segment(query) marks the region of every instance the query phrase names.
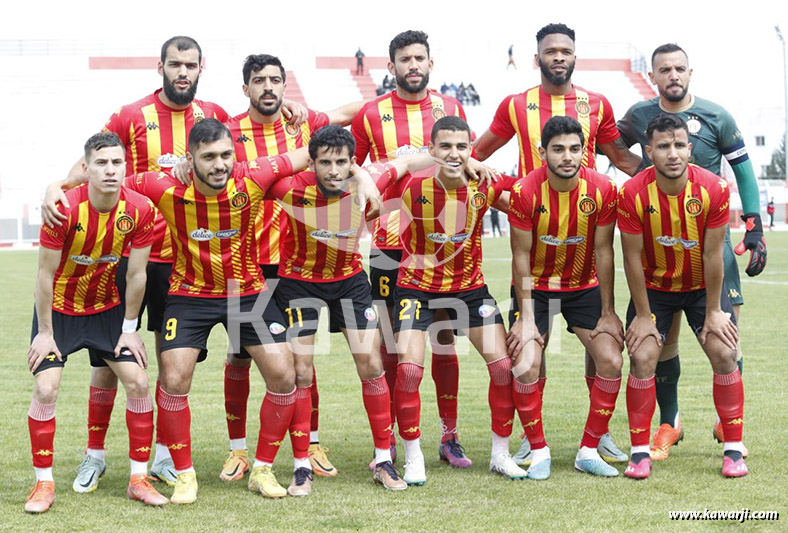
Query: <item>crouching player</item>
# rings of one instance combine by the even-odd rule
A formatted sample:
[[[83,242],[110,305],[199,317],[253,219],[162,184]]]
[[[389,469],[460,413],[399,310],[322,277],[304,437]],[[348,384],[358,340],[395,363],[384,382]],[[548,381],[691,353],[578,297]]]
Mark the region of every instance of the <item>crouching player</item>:
[[[543,432],[542,397],[538,379],[544,349],[548,341],[552,316],[560,311],[566,319],[569,331],[577,335],[596,365],[587,420],[575,465],[577,470],[599,476],[614,477],[619,472],[602,460],[597,450],[600,438],[608,432],[609,420],[613,413],[621,382],[623,327],[614,309],[613,287],[614,283],[613,242],[616,213],[616,188],[606,176],[582,166],[584,137],[581,125],[571,117],[557,116],[547,120],[542,131],[540,157],[548,164],[522,177],[513,187],[508,216],[512,227],[512,266],[517,308],[522,310],[513,323],[508,338],[512,354],[533,356],[532,363],[516,367],[514,372],[523,382],[516,381],[514,387],[525,396],[527,417],[522,423],[533,454],[527,477],[544,480],[550,476],[551,458]],[[558,307],[552,311],[550,302],[558,302]]]
[[[677,115],[662,114],[648,122],[646,153],[654,165],[633,177],[621,189],[618,201],[618,222],[621,229],[625,271],[631,296],[627,317],[626,341],[631,364],[626,396],[632,447],[630,462],[625,472],[626,477],[643,479],[650,476],[649,431],[656,404],[654,376],[662,342],[671,326],[673,314],[683,310],[714,370],[713,400],[723,428],[724,440],[723,477],[740,477],[749,473],[743,458],[742,430],[744,391],[740,372],[736,364],[737,329],[730,300],[722,290],[723,268],[723,243],[729,216],[729,192],[726,181],[713,173],[688,163],[692,148],[686,123]]]
[[[43,224],[40,237],[39,264],[31,345],[28,354],[28,364],[36,379],[28,415],[28,423],[37,482],[25,505],[25,511],[35,513],[47,512],[54,500],[54,484],[52,472],[55,425],[55,409],[63,368],[69,355],[84,348],[88,348],[91,366],[109,366],[124,386],[127,397],[126,418],[130,443],[131,476],[127,492],[129,498],[153,505],[163,505],[169,502],[147,482],[147,467],[153,436],[153,411],[146,373],[147,357],[143,343],[136,331],[137,317],[146,284],[146,268],[153,235],[154,211],[145,197],[121,187],[125,176],[125,149],[116,134],[103,133],[92,136],[86,143],[84,168],[89,178],[88,185],[69,191],[66,196],[69,208],[60,203],[59,210],[65,217],[64,222],[53,229]],[[124,310],[115,281],[115,270],[125,248],[130,247]],[[102,450],[89,450],[98,456],[86,455],[85,460],[101,463],[100,472],[106,470]]]

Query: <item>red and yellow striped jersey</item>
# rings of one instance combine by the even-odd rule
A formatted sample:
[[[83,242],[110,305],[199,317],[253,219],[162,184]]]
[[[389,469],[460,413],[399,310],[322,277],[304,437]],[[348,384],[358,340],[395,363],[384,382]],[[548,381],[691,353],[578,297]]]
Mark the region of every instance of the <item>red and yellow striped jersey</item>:
[[[228,118],[227,113],[217,104],[194,99],[187,109],[177,110],[164,105],[158,96],[163,90],[160,89],[136,102],[122,107],[111,116],[103,127],[103,131],[117,134],[126,147],[127,175],[172,168],[185,156],[188,146],[188,134],[194,124],[205,118],[216,118],[224,123]],[[161,216],[157,215],[150,261],[155,262],[172,262],[172,241],[166,224]]]
[[[614,223],[616,219],[616,202],[617,192],[615,183],[606,176],[584,167],[580,167],[578,185],[572,191],[558,192],[550,186],[546,167],[540,167],[519,180],[512,188],[508,217],[512,227],[532,233],[533,239],[530,254],[530,268],[534,290],[565,291],[587,289],[598,285],[596,274],[594,249],[595,227]]]
[[[546,93],[539,85],[520,94],[508,96],[500,103],[489,130],[499,137],[509,140],[516,134],[518,138],[520,158],[519,163],[519,177],[523,177],[543,164],[538,150],[541,139],[541,132],[547,120],[554,116],[568,116],[577,120],[583,129],[585,144],[582,166],[595,169],[595,154],[597,145],[615,141],[619,136],[611,104],[603,95],[585,90],[575,85],[569,94],[556,96]]]
[[[122,303],[115,281],[116,269],[124,250],[129,246],[136,248],[144,248],[152,244],[154,229],[154,209],[146,197],[122,188],[118,203],[111,212],[101,213],[91,206],[88,195],[88,186],[80,186],[66,193],[70,208],[58,205],[59,212],[67,217],[60,226],[51,228],[43,224],[40,233],[40,245],[46,248],[62,251],[60,263],[54,277],[52,309],[71,315],[87,315],[104,311]]]
[[[503,190],[510,190],[517,178],[506,176],[484,189],[479,189],[479,183],[473,180],[458,189],[446,189],[436,177],[437,168],[433,167],[404,177],[396,184],[389,187],[392,197],[398,194],[401,198],[399,214],[402,231],[403,256],[398,273],[398,285],[428,292],[455,292],[471,290],[485,285],[481,269],[482,251],[481,237],[483,215]]]
[[[372,163],[388,159],[388,154],[394,152],[400,147],[407,145],[417,149],[425,148],[429,143],[433,126],[438,119],[448,115],[458,116],[466,120],[465,111],[456,99],[430,89],[424,100],[413,102],[404,100],[397,95],[395,90],[365,104],[353,120],[351,129],[357,144],[355,153],[358,165],[362,165],[368,154]],[[381,249],[401,249],[402,245],[399,238],[398,215],[393,212],[381,216],[374,225],[372,246]]]
[[[620,189],[618,200],[618,224],[622,232],[643,235],[644,247],[642,255],[643,268],[648,288],[672,292],[686,292],[704,288],[703,253],[705,230],[727,225],[729,218],[729,201],[730,193],[725,179],[694,165],[688,165],[689,178],[683,191],[677,196],[666,195],[657,187],[655,167],[649,167],[628,180]]]
[[[274,156],[307,146],[313,134],[322,127],[329,124],[328,114],[308,110],[308,119],[298,129],[293,126],[283,117],[271,124],[263,124],[254,122],[247,111],[230,119],[226,124],[230,130],[234,143],[237,161],[249,161],[262,156]],[[280,236],[287,228],[286,220],[281,214],[281,207],[274,200],[266,199],[261,204],[255,227],[256,237],[259,250],[258,257],[259,264],[278,264],[280,260]]]
[[[337,197],[326,198],[319,189],[314,172],[302,172],[289,179],[281,180],[272,187],[267,195],[280,201],[290,230],[284,235],[282,250],[283,258],[278,271],[280,277],[316,282],[329,282],[343,280],[363,271],[362,259],[359,249],[359,241],[366,233],[365,213],[359,209],[352,194],[347,192]],[[375,173],[379,189],[383,189],[397,177],[393,167],[386,166]]]
[[[238,283],[234,295],[255,294],[265,289],[265,282],[257,262],[257,250],[254,232],[255,218],[263,197],[276,180],[292,174],[292,166],[287,155],[236,163],[224,189],[216,197],[206,197],[196,190],[193,183],[186,187],[164,172],[151,172],[129,177],[126,181],[127,186],[149,197],[162,213],[173,236],[174,258],[169,293],[186,296],[223,298],[227,296],[229,280],[234,279]]]

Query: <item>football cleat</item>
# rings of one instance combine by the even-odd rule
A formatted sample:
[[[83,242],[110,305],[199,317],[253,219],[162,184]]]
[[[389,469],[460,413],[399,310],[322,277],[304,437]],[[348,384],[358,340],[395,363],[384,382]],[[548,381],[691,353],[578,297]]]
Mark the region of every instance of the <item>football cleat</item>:
[[[497,454],[491,458],[489,468],[491,472],[499,474],[512,480],[519,480],[524,479],[528,473],[517,465],[509,453],[504,452]]]
[[[177,477],[173,460],[168,457],[162,461],[152,464],[150,472],[150,476],[156,481],[164,482],[170,486],[175,486]]]
[[[77,476],[72,485],[74,491],[80,493],[88,493],[97,489],[99,480],[104,474],[106,470],[106,462],[86,454],[82,462],[77,471]]]
[[[426,482],[426,473],[423,454],[409,460],[407,459],[404,467],[405,471],[403,478],[407,485],[423,486]]]
[[[171,503],[176,504],[191,504],[195,502],[197,498],[198,489],[198,485],[195,472],[183,472],[177,476],[174,491],[170,500]]]
[[[227,481],[234,481],[242,479],[244,475],[249,469],[248,449],[240,449],[238,450],[232,450],[224,464],[219,475],[220,479]]]
[[[628,458],[627,454],[623,453],[616,445],[610,433],[607,433],[601,437],[597,449],[599,454],[603,460],[609,463],[622,463],[627,462]]]
[[[516,453],[512,458],[515,464],[521,466],[529,466],[532,460],[532,456],[530,444],[527,437],[523,436],[522,441],[520,447]]]
[[[468,468],[472,466],[472,461],[464,454],[464,449],[454,437],[446,442],[439,444],[439,460],[446,463],[456,468]]]
[[[742,477],[748,475],[748,469],[743,458],[739,459],[735,461],[731,458],[725,455],[723,459],[722,475],[727,478]]]
[[[286,492],[291,496],[302,497],[310,495],[311,494],[312,488],[313,474],[312,470],[304,467],[301,467],[294,470],[293,479]]]
[[[527,471],[526,478],[534,480],[545,480],[549,478],[551,474],[551,459],[547,458],[537,463],[532,462]]]
[[[286,496],[288,492],[279,484],[275,477],[272,467],[268,466],[260,466],[252,469],[248,483],[248,487],[250,491],[261,493],[264,497],[271,498],[282,498]]]
[[[396,447],[396,442],[394,439],[389,449],[391,457],[391,462],[394,463],[396,462],[396,454],[397,456]],[[373,453],[373,458],[369,464],[370,471],[374,471],[376,466],[376,461],[374,451]]]
[[[25,512],[32,513],[42,513],[48,511],[54,502],[55,496],[55,486],[53,481],[37,481],[30,493],[24,507]]]
[[[724,438],[722,426],[721,422],[717,421],[714,426],[713,431],[713,435],[715,440],[719,443],[724,443]],[[748,449],[742,444],[742,451],[741,451],[743,458],[747,458],[749,454]]]
[[[390,461],[385,461],[375,466],[373,474],[373,482],[382,484],[388,490],[400,491],[408,489],[408,483],[402,479]]]
[[[681,424],[678,428],[674,428],[669,424],[661,424],[653,436],[650,451],[650,455],[652,460],[658,461],[667,460],[669,455],[670,448],[682,440],[684,436]]]
[[[640,462],[636,464],[634,462],[630,461],[624,473],[624,476],[633,479],[646,479],[650,476],[651,470],[651,458],[645,458],[640,460]]]
[[[608,464],[600,458],[598,459],[576,459],[574,463],[574,467],[577,471],[590,474],[595,476],[606,477],[617,477],[619,474],[618,470]]]
[[[131,475],[127,491],[127,496],[134,501],[140,501],[146,505],[159,506],[169,503],[169,500],[158,492],[150,483],[146,475]]]
[[[308,451],[308,455],[314,474],[323,477],[336,477],[338,472],[328,459],[327,454],[329,450],[327,447],[323,447],[319,444],[310,444]]]

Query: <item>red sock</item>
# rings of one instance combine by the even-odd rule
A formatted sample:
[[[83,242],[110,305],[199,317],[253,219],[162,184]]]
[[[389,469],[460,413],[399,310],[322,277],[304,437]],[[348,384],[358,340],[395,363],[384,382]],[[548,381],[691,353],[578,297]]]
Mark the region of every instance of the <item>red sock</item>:
[[[458,404],[459,368],[458,359],[453,347],[438,344],[434,344],[432,348],[433,352],[432,356],[431,373],[435,384],[438,409],[442,424],[442,443],[456,437],[456,429],[458,413]]]
[[[609,421],[615,409],[616,400],[619,393],[621,382],[621,378],[613,379],[603,378],[597,374],[590,394],[590,402],[589,411],[581,443],[581,446],[588,447],[596,449],[602,436],[609,431]]]
[[[380,348],[384,372],[389,391],[390,405],[390,414],[392,426],[396,421],[395,396],[396,384],[397,376],[398,356],[396,352],[392,353],[388,352],[384,344],[381,344]]]
[[[514,400],[519,417],[532,450],[542,449],[547,446],[545,439],[542,418],[542,396],[538,386],[538,381],[528,384],[524,384],[516,380],[513,382],[513,392]]]
[[[104,449],[106,435],[110,421],[115,398],[117,390],[116,388],[108,389],[90,386],[90,390],[87,428],[88,426],[88,448],[96,450],[100,450]]]
[[[487,367],[490,378],[488,390],[488,401],[491,413],[491,429],[497,435],[504,437],[511,435],[513,426],[515,405],[512,393],[512,366],[510,357],[505,357],[489,363]]]
[[[260,409],[260,427],[255,459],[272,465],[292,420],[295,408],[296,394],[296,387],[289,393],[275,393],[268,391],[265,396]]]
[[[126,420],[129,436],[129,458],[134,461],[147,463],[150,457],[151,445],[153,438],[153,413],[152,400],[150,394],[144,398],[133,398],[127,397],[126,408]]]
[[[383,375],[377,378],[369,380],[362,380],[362,387],[363,401],[369,421],[373,436],[374,446],[376,448],[384,449],[388,448],[392,429],[392,423],[390,418],[389,405],[389,393],[387,381]]]
[[[29,407],[28,416],[28,424],[31,443],[31,449],[34,467],[39,468],[51,468],[53,464],[53,447],[56,424],[55,417],[55,404],[41,404],[33,398]]]
[[[292,418],[289,429],[294,459],[304,459],[308,458],[308,450],[310,442],[309,435],[310,414],[312,410],[312,397],[310,388],[301,387],[296,389],[295,403]]]
[[[538,387],[540,391],[540,393],[544,394],[546,383],[547,378],[545,377],[539,377],[538,380]]]
[[[160,382],[157,378],[155,392],[155,401],[157,408],[157,415],[155,426],[155,444],[164,444],[165,442],[162,437],[162,433],[161,424],[158,418],[160,416],[158,408],[160,404],[160,399],[161,389]]]
[[[586,374],[585,379],[589,393],[589,396],[593,391],[593,390],[595,382],[595,376],[587,376]]]
[[[406,362],[399,364],[397,368],[397,379],[396,383],[397,389],[395,400],[399,432],[402,439],[409,440],[414,440],[420,437],[420,401],[419,386],[423,378],[424,368],[414,363]]]
[[[247,405],[250,390],[249,367],[238,367],[230,365],[225,360],[224,375],[224,388],[225,408],[229,439],[241,439],[246,437]]]
[[[626,401],[632,446],[648,446],[650,437],[650,427],[656,405],[655,382],[654,376],[642,380],[629,374],[626,392]]]
[[[162,443],[166,444],[170,452],[176,470],[183,471],[192,467],[190,429],[191,415],[188,402],[188,395],[171,395],[160,387],[157,399],[158,415],[158,428],[161,433]]]
[[[313,377],[312,384],[310,389],[311,399],[310,430],[311,431],[318,431],[319,421],[319,394],[315,368],[313,365]]]
[[[733,372],[729,374],[714,374],[713,395],[715,407],[722,423],[724,442],[742,442],[744,403],[744,388],[740,372],[738,368]]]

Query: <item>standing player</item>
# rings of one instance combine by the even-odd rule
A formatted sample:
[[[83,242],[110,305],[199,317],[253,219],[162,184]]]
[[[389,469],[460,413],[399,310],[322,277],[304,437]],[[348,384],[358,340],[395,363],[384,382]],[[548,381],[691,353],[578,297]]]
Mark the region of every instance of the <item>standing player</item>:
[[[386,192],[392,198],[400,198],[400,221],[404,254],[399,270],[395,296],[394,330],[400,359],[397,368],[395,401],[399,432],[405,449],[405,481],[412,485],[423,485],[426,481],[424,459],[420,445],[420,397],[418,388],[423,377],[426,335],[438,308],[446,310],[453,327],[463,331],[485,360],[490,375],[489,398],[492,420],[492,447],[490,470],[513,479],[523,479],[527,473],[514,464],[507,449],[516,403],[520,411],[522,395],[512,392],[512,360],[507,354],[505,333],[495,300],[490,296],[481,271],[481,240],[483,215],[490,206],[506,209],[509,191],[516,178],[504,177],[492,185],[482,186],[475,180],[467,181],[466,172],[471,149],[469,126],[459,117],[450,116],[439,119],[433,127],[428,152],[442,163],[404,177]]]
[[[520,179],[513,188],[509,209],[509,218],[512,228],[513,299],[521,310],[509,333],[510,351],[515,354],[527,348],[535,360],[523,373],[524,384],[514,383],[529,395],[531,417],[525,428],[532,452],[532,461],[527,473],[531,478],[546,479],[550,474],[550,453],[544,437],[538,381],[543,350],[547,345],[552,317],[550,302],[557,301],[571,331],[576,334],[595,361],[596,373],[590,395],[590,406],[580,448],[574,461],[577,470],[599,476],[614,477],[619,472],[603,461],[597,450],[600,438],[608,432],[609,419],[613,414],[621,382],[623,328],[614,308],[613,288],[614,284],[613,243],[616,212],[616,187],[607,177],[581,165],[583,154],[584,137],[581,125],[573,118],[558,116],[548,120],[541,134],[540,158],[547,163]]]
[[[260,54],[247,56],[243,67],[244,93],[251,102],[247,111],[229,120],[227,124],[233,138],[237,160],[243,162],[262,156],[274,156],[307,146],[312,135],[319,129],[328,124],[348,125],[364,102],[352,103],[324,114],[307,109],[307,120],[296,128],[282,113],[283,96],[286,85],[286,73],[279,58],[270,55]],[[249,394],[249,368],[252,360],[243,352],[235,355],[229,351],[224,376],[225,407],[230,445],[230,454],[221,471],[220,478],[228,481],[241,479],[249,467],[246,434],[247,401]],[[286,232],[287,226],[278,203],[270,199],[264,199],[255,222],[255,229],[259,253],[257,261],[266,280],[277,278],[280,259],[280,236]],[[312,403],[309,455],[313,470],[318,475],[332,477],[338,473],[326,456],[326,449],[320,446],[318,434],[319,398],[316,379],[312,379]]]
[[[519,146],[519,178],[544,165],[539,151],[541,132],[549,118],[555,115],[566,115],[578,121],[583,128],[585,140],[582,166],[595,169],[595,154],[598,149],[606,155],[615,166],[632,176],[640,165],[640,158],[628,150],[615,127],[615,118],[609,101],[601,94],[589,91],[573,84],[571,78],[575,65],[575,31],[562,24],[547,24],[536,33],[537,51],[534,60],[541,70],[541,84],[520,94],[507,96],[501,103],[489,128],[475,143],[474,154],[480,160],[485,160],[517,134]],[[609,433],[600,440],[599,452],[608,462],[624,462],[628,458],[618,449]],[[586,352],[586,383],[591,394],[595,376],[592,357]],[[530,460],[528,440],[523,438],[522,446],[514,458],[519,464],[528,464]],[[543,391],[546,380],[543,363],[539,386]]]
[[[395,79],[396,89],[366,104],[353,120],[352,131],[357,143],[355,154],[358,163],[362,165],[368,154],[372,162],[384,160],[399,149],[425,150],[432,127],[443,116],[458,116],[465,120],[465,113],[457,100],[427,88],[433,65],[426,32],[410,30],[399,34],[390,42],[388,71]],[[459,376],[459,369],[452,330],[441,330],[432,344],[432,375],[435,385],[442,432],[439,454],[441,459],[456,467],[470,467],[472,462],[465,455],[457,439],[457,403]],[[391,316],[395,307],[394,292],[399,265],[403,254],[396,212],[382,215],[375,223],[370,260],[370,276],[373,300],[386,302],[386,315]],[[395,348],[382,342],[380,349],[391,396],[391,414],[394,421],[394,394],[398,360]],[[391,440],[392,454],[396,458],[396,438],[392,430]],[[445,310],[438,310],[437,320],[445,320],[447,316]],[[383,339],[390,338],[384,329]]]
[[[631,458],[624,476],[642,480],[650,476],[649,431],[656,403],[654,374],[661,346],[677,312],[683,311],[714,370],[713,398],[724,432],[723,477],[740,477],[748,473],[743,457],[742,430],[743,425],[744,391],[740,372],[736,364],[737,331],[730,301],[723,291],[723,242],[729,217],[729,192],[726,180],[699,167],[688,164],[692,148],[687,124],[677,115],[662,114],[651,120],[646,127],[646,155],[654,163],[622,186],[618,201],[618,221],[622,236],[625,271],[631,296],[627,317],[626,340],[630,358],[630,373],[627,386],[627,406],[632,445]]]
[[[54,500],[54,484],[52,473],[55,426],[55,409],[63,368],[69,355],[84,348],[89,349],[91,367],[108,367],[123,383],[127,396],[126,416],[130,445],[131,476],[127,492],[129,498],[153,505],[164,505],[168,501],[147,482],[147,466],[153,434],[153,411],[146,373],[147,359],[144,346],[136,330],[136,319],[145,288],[145,268],[153,236],[154,212],[147,199],[136,193],[121,188],[125,172],[125,156],[122,142],[113,134],[96,134],[86,142],[83,173],[89,176],[88,185],[69,192],[70,208],[60,204],[59,209],[64,216],[64,223],[54,228],[42,224],[35,308],[28,363],[36,379],[28,416],[28,423],[37,482],[25,505],[25,511],[35,513],[47,512]],[[115,269],[126,246],[131,246],[124,307],[115,282]],[[104,461],[86,455],[86,459],[100,463],[96,478],[102,475],[106,467]],[[97,488],[97,479],[87,485],[93,490]]]
[[[314,343],[320,308],[329,307],[331,332],[342,332],[348,341],[362,385],[363,398],[373,435],[375,447],[374,480],[394,491],[408,488],[393,468],[389,445],[391,422],[389,407],[389,393],[380,357],[376,314],[373,308],[368,278],[362,267],[359,243],[366,226],[364,214],[355,207],[349,191],[349,174],[355,162],[355,142],[351,133],[338,126],[327,126],[316,133],[309,142],[310,171],[297,174],[291,179],[278,181],[268,194],[280,201],[288,218],[289,231],[285,233],[276,299],[289,324],[294,352],[297,391],[296,406],[290,431],[295,461],[293,481],[287,491],[291,495],[305,496],[311,492],[312,472],[308,458],[311,399],[310,390],[313,373]],[[379,188],[385,187],[398,173],[408,168],[404,157],[381,169],[377,168]]]
[[[616,125],[627,145],[640,144],[643,154],[643,166],[651,164],[646,151],[646,126],[656,116],[663,113],[675,114],[686,122],[693,141],[692,163],[721,176],[721,162],[724,157],[733,169],[742,203],[746,230],[742,243],[736,247],[736,253],[743,254],[747,249],[752,251],[746,272],[750,277],[760,274],[766,264],[766,250],[760,214],[759,189],[742,136],[732,116],[721,106],[688,93],[692,71],[689,67],[686,52],[675,43],[659,46],[652,54],[652,70],[649,74],[651,81],[658,87],[659,97],[633,105]],[[652,460],[664,460],[668,458],[670,447],[683,438],[678,406],[677,385],[680,374],[678,339],[680,328],[680,313],[676,313],[656,367],[656,383],[657,399],[660,409],[660,425],[654,436],[651,447]],[[723,286],[733,306],[737,321],[743,301],[739,272],[728,228],[725,235],[724,248],[725,265]],[[714,428],[714,436],[719,442],[723,440],[722,428],[718,420]],[[737,346],[739,371],[741,371],[741,347]]]

